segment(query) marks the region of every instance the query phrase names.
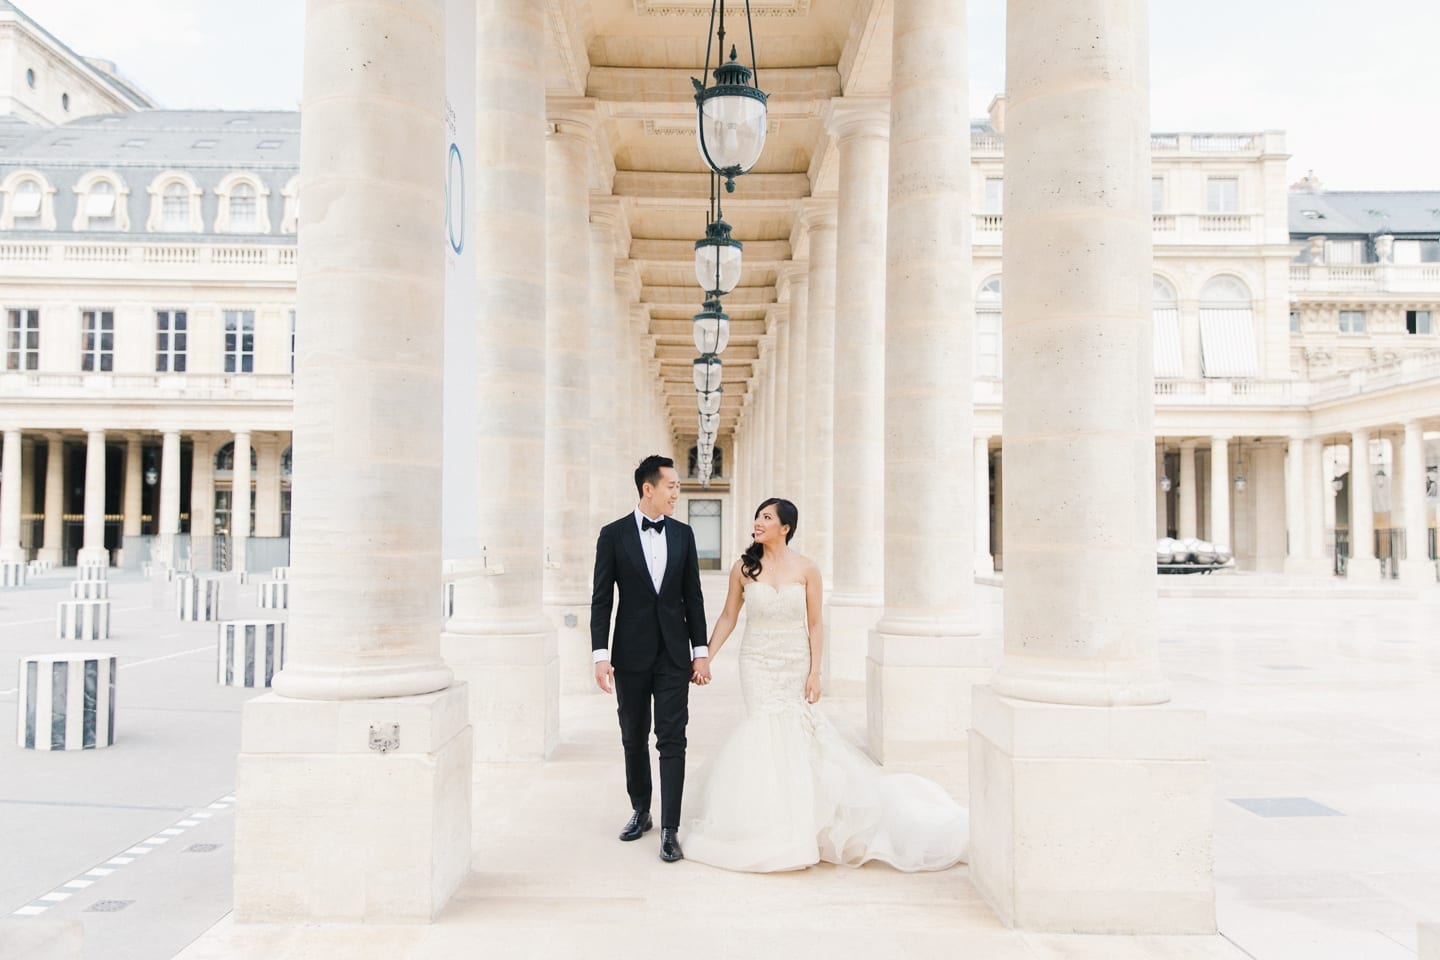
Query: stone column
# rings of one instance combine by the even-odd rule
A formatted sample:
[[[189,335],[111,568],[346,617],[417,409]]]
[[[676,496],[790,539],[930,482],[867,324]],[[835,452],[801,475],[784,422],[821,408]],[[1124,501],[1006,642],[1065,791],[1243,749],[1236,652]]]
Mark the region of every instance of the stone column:
[[[263,436],[255,444],[257,463],[255,498],[255,523],[254,536],[261,538],[279,538],[281,529],[281,438],[274,433]]]
[[[614,499],[615,477],[619,472],[616,455],[616,390],[615,365],[609,360],[616,351],[614,313],[617,297],[617,279],[614,269],[616,212],[593,203],[590,216],[589,278],[588,343],[585,360],[589,365],[589,427],[590,461],[588,469],[589,497],[589,530],[595,531],[618,516]],[[597,690],[593,682],[593,671],[581,671],[579,678],[587,691]]]
[[[175,567],[174,544],[175,536],[179,531],[181,493],[180,489],[181,465],[180,432],[176,430],[167,430],[163,433],[162,442],[159,487],[159,516],[157,546],[153,556],[167,567]]]
[[[21,543],[22,434],[19,429],[8,428],[3,431],[3,448],[0,452],[0,561],[21,562],[26,559]]]
[[[844,467],[833,471],[834,577],[828,604],[828,640],[834,676],[854,681],[866,677],[866,640],[882,609],[886,559],[876,545],[884,542],[885,504],[885,273],[889,115],[884,102],[833,100],[827,123],[838,143],[839,179],[835,297],[834,408],[833,460]]]
[[[470,712],[476,759],[540,759],[548,756],[558,740],[558,666],[555,636],[542,609],[544,530],[537,492],[546,490],[545,417],[546,347],[545,5],[539,0],[518,0],[512,3],[481,5],[476,16],[476,69],[477,151],[484,172],[476,178],[476,222],[487,226],[476,235],[477,451],[480,463],[477,497],[481,564],[461,572],[456,582],[455,610],[442,641],[447,661],[471,685]]]
[[[808,504],[804,504],[808,464],[805,452],[807,421],[809,359],[808,352],[808,278],[801,264],[789,273],[788,282],[790,340],[787,361],[787,436],[785,496],[808,510]],[[808,541],[808,523],[800,527],[793,544],[804,553]]]
[[[970,745],[971,879],[1005,924],[1021,929],[1076,933],[1214,933],[1215,927],[1211,840],[1214,797],[1203,713],[1166,707],[1170,692],[1158,662],[1153,541],[1154,453],[1147,25],[1145,0],[1012,0],[1007,9],[1007,89],[1004,275],[1006,279],[1004,449],[1006,472],[1004,655],[991,687],[977,687]]]
[[[105,430],[88,430],[87,435],[87,446],[83,512],[84,516],[83,543],[78,559],[80,565],[92,564],[109,565],[110,557],[105,545],[106,457]]]
[[[1353,581],[1374,581],[1380,579],[1379,563],[1375,558],[1373,500],[1369,445],[1371,433],[1368,429],[1359,429],[1352,432],[1349,478],[1349,520],[1350,554],[1347,566],[1347,578]]]
[[[806,412],[806,491],[807,515],[801,518],[807,529],[808,555],[819,567],[828,592],[833,586],[833,535],[832,531],[834,462],[834,374],[836,347],[835,331],[836,205],[832,198],[820,198],[801,202],[801,215],[809,237],[807,401]]]
[[[123,538],[140,537],[142,528],[141,519],[143,508],[143,476],[142,447],[140,438],[136,436],[129,436],[126,441],[125,472],[123,495],[123,519],[122,534]]]
[[[1312,552],[1309,542],[1312,533],[1306,522],[1306,496],[1305,439],[1293,436],[1287,439],[1284,464],[1285,496],[1285,510],[1287,541],[1285,573],[1304,573]]]
[[[1428,542],[1428,509],[1425,496],[1425,465],[1423,431],[1419,421],[1413,420],[1405,422],[1400,469],[1396,471],[1397,481],[1402,487],[1399,498],[1402,504],[1406,547],[1406,560],[1400,564],[1400,576],[1408,581],[1433,585],[1436,581],[1436,564],[1429,559]]]
[[[213,569],[213,549],[215,533],[215,492],[214,479],[215,445],[213,436],[209,434],[197,434],[192,437],[192,469],[191,480],[189,570],[194,571]]]
[[[792,402],[789,369],[792,334],[792,320],[788,306],[776,311],[777,317],[773,363],[772,460],[771,486],[776,496],[785,497],[791,488],[789,473],[791,459],[789,426],[790,422],[789,407]]]
[[[63,564],[63,520],[65,496],[64,438],[58,434],[48,434],[46,438],[47,446],[47,456],[44,501],[44,514],[43,547],[39,553],[39,558],[47,561],[57,568]]]
[[[760,456],[758,462],[759,486],[762,491],[761,500],[775,495],[775,474],[774,465],[776,460],[775,427],[776,389],[775,375],[776,367],[776,338],[772,334],[761,338],[759,345],[759,361],[754,382],[759,406],[759,426]]]
[[[1325,472],[1324,457],[1324,438],[1312,437],[1304,441],[1304,470],[1302,481],[1304,490],[1305,564],[1301,571],[1316,576],[1324,576],[1333,574],[1333,558],[1326,548],[1327,510],[1333,511],[1333,489]]]
[[[1196,440],[1182,440],[1180,444],[1179,467],[1178,513],[1176,527],[1178,539],[1196,538],[1198,530],[1198,505],[1195,455]]]
[[[1168,491],[1162,490],[1159,486],[1159,479],[1165,475],[1165,452],[1163,444],[1157,444],[1155,452],[1155,476],[1157,484],[1155,500],[1156,506],[1156,538],[1166,536],[1168,529]]]
[[[862,235],[877,227],[885,242],[873,244],[886,260],[881,319],[845,335],[846,355],[878,355],[880,371],[865,371],[860,418],[878,436],[883,470],[879,484],[866,477],[865,501],[853,501],[859,512],[881,516],[882,562],[857,582],[882,589],[883,612],[867,639],[867,747],[882,762],[902,748],[925,742],[963,742],[967,735],[973,685],[990,679],[990,660],[978,642],[974,578],[977,547],[977,447],[973,434],[974,311],[970,235],[970,124],[968,111],[965,7],[945,0],[896,0],[894,9],[891,105],[886,139],[856,136],[842,141],[840,302],[849,304],[848,280],[873,253],[860,256],[848,239],[846,160],[864,156],[849,172],[869,179],[871,145],[887,147],[888,198],[886,215],[853,224]],[[841,539],[832,612],[838,636],[844,602],[841,557],[853,559],[857,543]],[[850,370],[837,363],[837,418]],[[883,416],[877,425],[865,420],[877,391]],[[855,472],[856,462],[836,446],[846,477]],[[862,530],[853,523],[842,526],[837,534]],[[837,481],[837,516],[841,515],[841,484]],[[856,446],[855,455],[868,461],[866,447]],[[876,556],[873,539],[866,553]]]
[[[251,520],[251,435],[249,431],[238,431],[234,434],[233,447],[234,454],[231,490],[230,525],[231,571],[243,571],[247,569],[248,540],[252,533]]]
[[[590,509],[590,397],[588,341],[591,309],[589,183],[591,131],[587,119],[555,118],[546,141],[546,321],[544,542],[547,559],[544,583],[544,607],[558,638],[562,686],[579,691],[594,685],[588,618],[596,531]]]
[[[235,831],[234,904],[236,922],[404,923],[433,921],[469,869],[470,733],[464,693],[440,657],[444,178],[444,3],[440,0],[327,0],[307,5],[300,190],[307,200],[302,209],[297,311],[302,323],[295,371],[295,518],[286,663],[272,689],[243,707]],[[237,477],[249,485],[248,436],[237,440]],[[404,149],[371,149],[376,144],[404,145]]]
[[[1229,440],[1225,437],[1212,437],[1210,452],[1209,516],[1209,540],[1216,544],[1233,546],[1230,509],[1232,488],[1230,471]]]
[[[615,433],[614,448],[614,473],[610,478],[611,508],[607,521],[621,516],[627,508],[632,510],[637,499],[633,483],[633,472],[640,459],[634,452],[636,444],[633,437],[636,400],[631,382],[627,374],[634,361],[635,349],[632,315],[638,308],[639,282],[634,265],[628,262],[614,266],[614,273],[613,362],[611,375],[613,380]]]
[[[989,576],[995,574],[994,561],[991,553],[990,456],[989,445],[990,435],[978,435],[974,438],[973,459],[974,562],[976,575]]]

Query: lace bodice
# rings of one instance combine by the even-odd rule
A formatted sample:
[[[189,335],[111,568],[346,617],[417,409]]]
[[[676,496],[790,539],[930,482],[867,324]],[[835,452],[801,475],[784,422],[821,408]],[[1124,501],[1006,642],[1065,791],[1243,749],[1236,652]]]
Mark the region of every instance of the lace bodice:
[[[786,584],[777,589],[765,583],[751,582],[745,585],[747,623],[740,653],[741,686],[748,713],[785,711],[809,709],[804,699],[804,684],[810,668],[810,657],[806,610],[806,592],[803,582]]]
[[[798,582],[786,584],[777,589],[763,582],[753,581],[745,585],[745,597],[748,622],[747,629],[762,628],[766,629],[805,628],[807,619],[805,584]]]

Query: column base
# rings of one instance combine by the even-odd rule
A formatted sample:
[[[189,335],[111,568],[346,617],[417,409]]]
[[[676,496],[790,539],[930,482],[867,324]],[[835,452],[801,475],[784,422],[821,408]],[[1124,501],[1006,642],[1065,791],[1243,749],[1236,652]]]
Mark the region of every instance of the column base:
[[[973,726],[969,742],[971,843],[969,876],[1002,921],[1018,929],[1042,932],[1101,934],[1211,934],[1216,931],[1212,849],[1214,789],[1212,769],[1206,755],[1204,713],[1167,707],[1078,707],[1009,700],[985,686],[974,690]]]
[[[968,734],[972,709],[971,694],[973,686],[988,683],[993,670],[993,662],[980,647],[978,633],[940,637],[891,634],[878,629],[870,632],[867,667],[867,750],[878,763],[904,754],[906,748],[934,742],[963,743]]]
[[[534,619],[515,623],[506,634],[497,631],[506,627],[479,625],[469,629],[463,617],[456,616],[441,635],[442,656],[458,678],[470,685],[470,723],[474,732],[474,758],[477,762],[542,760],[548,758],[558,744],[560,668],[556,633]]]
[[[1373,557],[1351,557],[1346,561],[1346,579],[1352,582],[1376,583],[1382,581],[1381,561]]]
[[[1422,560],[1402,560],[1398,562],[1399,581],[1418,587],[1433,586],[1440,582],[1440,562],[1426,558]]]
[[[840,680],[865,682],[867,671],[866,663],[870,632],[883,612],[883,598],[879,596],[864,596],[837,592],[825,601],[825,614],[828,675]]]
[[[422,696],[342,701],[305,701],[267,693],[244,704],[235,814],[234,917],[240,923],[429,923],[438,915],[470,869],[471,732],[467,724],[466,688],[460,684]]]
[[[84,548],[78,551],[77,562],[77,567],[94,566],[109,567],[111,560],[109,550],[104,548]]]
[[[594,681],[593,659],[589,625],[589,597],[580,602],[545,602],[543,608],[547,619],[556,637],[560,678],[560,693],[565,694],[600,693]]]
[[[63,551],[58,547],[53,548],[47,547],[42,547],[37,553],[37,559],[47,562],[54,568],[59,567],[63,565]]]
[[[1287,557],[1284,566],[1284,573],[1289,576],[1312,578],[1334,577],[1334,560],[1330,557],[1313,558],[1301,557]]]

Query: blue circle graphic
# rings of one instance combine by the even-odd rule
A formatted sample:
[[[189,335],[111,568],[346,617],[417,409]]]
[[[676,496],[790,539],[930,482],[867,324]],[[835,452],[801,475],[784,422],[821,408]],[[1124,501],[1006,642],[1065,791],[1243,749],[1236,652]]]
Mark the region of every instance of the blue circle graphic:
[[[446,181],[446,225],[449,244],[454,253],[461,254],[464,248],[464,175],[463,158],[459,148],[455,143],[450,143]]]

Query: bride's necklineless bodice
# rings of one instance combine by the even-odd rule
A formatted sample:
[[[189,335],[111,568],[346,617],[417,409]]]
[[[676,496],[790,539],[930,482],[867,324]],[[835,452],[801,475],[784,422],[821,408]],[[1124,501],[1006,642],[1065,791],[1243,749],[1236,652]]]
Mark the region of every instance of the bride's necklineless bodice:
[[[803,631],[806,621],[806,597],[805,584],[799,581],[783,584],[778,588],[762,581],[749,581],[744,586],[747,604],[749,629],[797,628]],[[763,590],[755,589],[762,586]]]

